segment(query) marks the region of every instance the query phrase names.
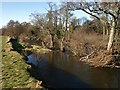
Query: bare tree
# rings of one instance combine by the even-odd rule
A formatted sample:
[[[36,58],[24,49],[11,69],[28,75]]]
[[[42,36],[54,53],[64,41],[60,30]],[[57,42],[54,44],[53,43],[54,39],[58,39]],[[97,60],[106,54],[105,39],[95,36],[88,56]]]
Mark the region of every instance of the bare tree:
[[[113,42],[114,38],[115,29],[117,24],[119,20],[118,17],[120,14],[120,1],[118,0],[115,1],[117,2],[88,2],[81,0],[83,1],[79,3],[77,2],[69,2],[69,9],[72,10],[81,10],[94,17],[101,21],[100,16],[101,15],[105,14],[112,18],[110,32],[108,44],[107,48],[108,52],[112,47]]]

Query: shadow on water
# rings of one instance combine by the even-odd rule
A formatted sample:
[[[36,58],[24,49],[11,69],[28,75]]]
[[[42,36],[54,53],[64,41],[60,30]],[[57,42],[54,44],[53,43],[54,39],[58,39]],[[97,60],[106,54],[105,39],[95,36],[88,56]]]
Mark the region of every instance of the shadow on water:
[[[92,86],[79,79],[78,77],[70,73],[58,68],[51,66],[45,68],[44,66],[44,69],[40,69],[39,67],[39,69],[34,66],[31,66],[33,67],[27,70],[30,74],[31,76],[38,80],[42,81],[42,86],[50,89],[51,88],[91,88]]]
[[[120,82],[120,69],[97,68],[93,68],[83,63],[77,61],[76,58],[71,57],[73,56],[66,55],[62,53],[51,52],[51,53],[43,55],[34,56],[34,54],[30,56],[28,57],[30,57],[28,61],[29,61],[31,57],[31,61],[33,60],[34,63],[32,63],[37,65],[31,65],[33,66],[29,69],[26,70],[30,73],[30,75],[38,80],[41,80],[42,82],[42,86],[46,87],[47,88],[119,88]]]

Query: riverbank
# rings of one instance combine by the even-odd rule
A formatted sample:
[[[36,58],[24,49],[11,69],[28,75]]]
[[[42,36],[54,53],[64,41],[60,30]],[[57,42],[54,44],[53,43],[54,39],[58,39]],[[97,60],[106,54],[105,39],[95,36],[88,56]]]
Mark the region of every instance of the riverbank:
[[[93,67],[98,68],[96,67],[109,68],[120,68],[120,63],[119,56],[115,56],[110,54],[112,53],[105,51],[101,51],[97,52],[93,52],[90,54],[84,57],[80,58],[80,61],[82,61]]]
[[[49,88],[47,89],[56,88],[54,89],[61,88],[118,88],[119,86],[120,81],[119,81],[120,69],[101,68],[95,68],[82,62],[79,62],[77,57],[75,56],[69,55],[59,51],[55,51],[45,54],[42,55],[38,54],[38,57],[40,57],[39,62],[38,60],[36,69],[38,70],[38,73],[37,73],[32,76],[38,79],[42,79],[43,83],[42,84],[43,86]],[[33,54],[31,55],[30,55],[33,61],[33,65],[36,59],[36,56]]]
[[[103,39],[102,35],[98,35],[95,33],[91,33],[93,34],[89,33],[90,34],[81,31],[79,30],[75,30],[77,31],[74,31],[70,39],[65,41],[64,40],[65,51],[67,52],[71,52],[72,54],[73,55],[80,58],[79,61],[85,62],[87,64],[96,68],[97,67],[103,67],[116,68],[120,68],[120,51],[116,51],[119,49],[115,49],[114,51],[114,48],[120,48],[120,47],[117,47],[113,46],[113,49],[111,51],[107,51],[107,45],[108,37],[104,37]],[[79,32],[79,36],[77,35]]]
[[[43,82],[41,81],[39,81],[33,77],[32,78],[27,70],[31,68],[31,65],[28,65],[25,61],[25,60],[24,56],[19,53],[18,52],[13,50],[12,44],[9,42],[8,41],[10,40],[9,37],[5,36],[2,36],[2,52],[1,50],[2,56],[2,62],[3,66],[2,67],[2,88],[42,88],[40,84]],[[36,69],[32,70],[35,71],[35,70]]]
[[[2,36],[2,52],[1,50],[2,56],[2,64],[3,62],[2,72],[3,88],[42,88],[41,83],[43,82],[40,80],[36,79],[32,77],[31,78],[30,72],[37,74],[37,72],[35,68],[30,65],[27,64],[25,58],[25,56],[27,56],[31,53],[35,53],[39,54],[44,53],[48,53],[52,51],[52,50],[45,48],[40,47],[42,46],[35,45],[31,45],[25,42],[9,42],[10,38],[6,36]],[[81,49],[81,53],[79,49],[76,50],[76,52],[74,48],[68,48],[67,52],[72,52],[72,56],[73,55],[77,57],[80,57],[80,59],[79,61],[85,62],[87,64],[94,67],[104,67],[115,68],[119,68],[119,57],[118,59],[118,63],[116,62],[114,58],[110,56],[112,54],[104,50],[98,51],[97,49],[96,52],[93,46],[90,53],[88,49],[88,51],[89,53],[85,55],[84,56],[82,50],[84,49],[82,45],[81,44],[82,51]],[[90,48],[90,47],[89,43],[87,46]],[[66,53],[66,49],[65,52],[63,53]],[[73,44],[68,44],[71,45]]]

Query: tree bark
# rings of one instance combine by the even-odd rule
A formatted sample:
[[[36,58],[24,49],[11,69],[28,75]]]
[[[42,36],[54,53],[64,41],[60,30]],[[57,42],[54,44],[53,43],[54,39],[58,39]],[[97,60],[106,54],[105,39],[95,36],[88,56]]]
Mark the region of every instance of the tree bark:
[[[108,37],[109,34],[109,29],[107,27],[106,31],[108,31],[106,33]]]
[[[115,20],[113,20],[110,33],[109,38],[108,47],[107,45],[107,49],[109,52],[112,47],[113,42],[114,38],[115,28]]]
[[[50,48],[53,48],[53,41],[51,33],[49,36],[50,36]]]
[[[102,27],[103,31],[102,29],[103,33],[103,39],[106,34],[105,26],[105,22],[102,20],[100,20],[100,21],[102,25]]]
[[[63,51],[63,41],[64,37],[61,38],[60,46],[60,50]]]
[[[106,14],[106,31],[107,37],[109,35],[109,31],[108,24],[108,14]]]

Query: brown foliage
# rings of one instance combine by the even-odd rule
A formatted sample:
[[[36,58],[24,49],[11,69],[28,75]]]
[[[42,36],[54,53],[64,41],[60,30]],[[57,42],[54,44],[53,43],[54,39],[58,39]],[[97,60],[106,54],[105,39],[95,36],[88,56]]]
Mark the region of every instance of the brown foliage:
[[[65,41],[64,44],[68,46],[70,50],[71,51],[75,54],[79,55],[80,56],[85,56],[89,54],[93,51],[106,50],[107,44],[107,39],[103,38],[103,36],[98,34],[94,32],[90,33],[87,33],[83,30],[78,29],[74,31],[72,35],[70,40],[69,41]]]

